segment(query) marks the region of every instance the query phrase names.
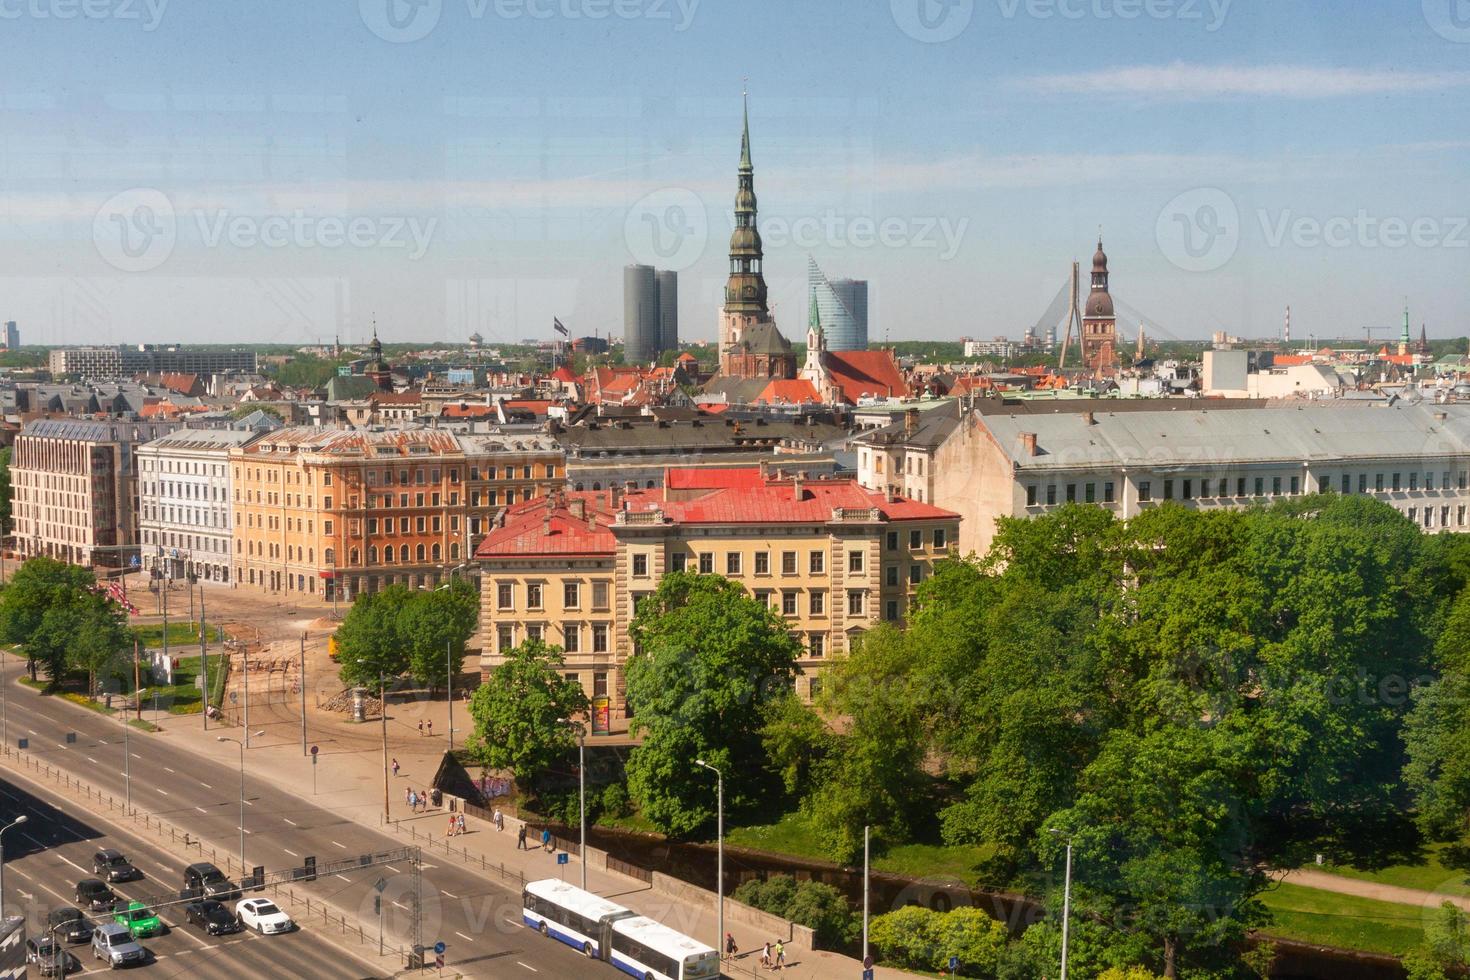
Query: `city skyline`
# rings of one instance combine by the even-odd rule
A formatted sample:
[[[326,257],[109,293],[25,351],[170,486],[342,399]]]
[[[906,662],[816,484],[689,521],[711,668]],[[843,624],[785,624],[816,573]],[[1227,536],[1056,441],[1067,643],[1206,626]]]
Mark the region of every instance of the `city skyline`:
[[[680,273],[680,339],[714,339],[738,161],[742,85],[750,90],[752,149],[773,317],[793,337],[805,327],[808,255],[831,277],[869,280],[875,342],[1023,334],[1104,228],[1119,300],[1148,315],[1157,338],[1274,337],[1290,303],[1294,336],[1362,336],[1362,327],[1396,325],[1405,299],[1432,339],[1467,333],[1461,276],[1470,220],[1457,213],[1465,141],[1442,137],[1463,122],[1465,31],[1442,5],[1266,8],[1237,3],[973,2],[863,4],[838,19],[761,2],[733,9],[700,2],[540,3],[368,0],[336,12],[270,4],[258,12],[188,8],[159,1],[66,20],[64,5],[31,4],[12,17],[18,79],[5,110],[9,303],[0,318],[20,321],[32,343],[365,341],[374,318],[388,343],[483,335],[490,345],[550,333],[554,314],[576,335],[621,333],[621,270],[639,262]]]

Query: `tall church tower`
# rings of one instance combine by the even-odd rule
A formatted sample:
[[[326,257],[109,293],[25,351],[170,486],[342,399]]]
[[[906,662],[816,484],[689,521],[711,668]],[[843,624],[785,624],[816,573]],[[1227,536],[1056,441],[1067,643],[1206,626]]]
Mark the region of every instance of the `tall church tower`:
[[[1119,363],[1117,357],[1118,338],[1113,301],[1109,292],[1107,258],[1099,235],[1097,250],[1093,258],[1090,289],[1083,311],[1081,335],[1081,345],[1083,364],[1094,377],[1115,374]]]
[[[738,174],[738,186],[734,212],[735,226],[731,236],[729,254],[730,263],[724,303],[721,309],[719,334],[722,368],[726,374],[733,373],[728,362],[735,346],[742,341],[752,325],[768,321],[767,288],[762,272],[762,243],[757,227],[757,199],[754,191],[747,104],[743,95],[743,126]]]

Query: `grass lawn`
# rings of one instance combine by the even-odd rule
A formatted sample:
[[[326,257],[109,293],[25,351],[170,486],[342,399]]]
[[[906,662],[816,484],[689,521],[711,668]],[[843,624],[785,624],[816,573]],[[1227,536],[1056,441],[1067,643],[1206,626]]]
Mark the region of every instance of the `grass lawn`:
[[[796,810],[782,816],[779,821],[769,824],[727,828],[726,843],[733,846],[745,847],[757,850],[787,854],[803,858],[827,861],[831,859],[819,847],[814,830],[808,820]]]
[[[1309,870],[1321,870],[1352,878],[1447,895],[1470,896],[1470,873],[1443,863],[1452,844],[1425,844],[1425,861],[1410,865],[1391,865],[1384,868],[1368,871],[1345,865],[1326,865],[1319,869],[1309,866]]]
[[[197,623],[175,621],[168,624],[168,639],[170,646],[191,646],[197,649],[199,638]],[[161,623],[139,625],[135,628],[141,644],[146,648],[161,648],[164,631]],[[211,629],[211,641],[215,640],[215,629]]]
[[[1273,922],[1261,931],[1264,935],[1399,956],[1423,941],[1424,910],[1417,907],[1345,895],[1289,884],[1283,884],[1262,894],[1261,898],[1272,914]]]
[[[175,684],[157,687],[157,692],[160,705],[166,705],[171,714],[199,713],[204,709],[200,690],[196,683],[201,671],[201,657],[180,658],[174,673]],[[220,667],[222,659],[220,654],[211,654],[210,659],[210,680],[213,703],[218,704],[222,696],[225,680],[224,672]],[[146,702],[154,696],[154,688],[144,688],[141,693]]]

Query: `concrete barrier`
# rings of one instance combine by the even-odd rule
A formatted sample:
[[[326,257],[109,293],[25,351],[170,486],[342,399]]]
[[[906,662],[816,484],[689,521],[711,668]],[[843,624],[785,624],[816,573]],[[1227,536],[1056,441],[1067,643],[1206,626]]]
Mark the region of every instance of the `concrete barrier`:
[[[748,926],[805,950],[815,950],[815,935],[812,929],[733,900],[726,894],[725,901],[725,918],[727,922]],[[680,902],[694,906],[715,915],[718,910],[718,895],[714,892],[659,872],[653,872],[652,890]]]

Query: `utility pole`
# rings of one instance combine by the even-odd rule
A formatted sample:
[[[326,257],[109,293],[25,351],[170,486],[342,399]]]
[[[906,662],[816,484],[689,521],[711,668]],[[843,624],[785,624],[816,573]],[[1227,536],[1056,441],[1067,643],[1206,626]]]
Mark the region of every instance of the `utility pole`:
[[[382,741],[383,769],[383,804],[384,822],[387,823],[389,819],[389,767],[388,744],[386,721],[386,690],[384,676],[380,674],[380,710]]]
[[[453,681],[452,638],[446,640],[447,697],[448,707],[448,751],[453,754],[454,733],[453,710]]]
[[[248,681],[249,675],[248,646],[242,643],[241,648],[243,684],[243,722],[245,730],[244,735],[244,746],[248,748],[250,737],[249,712],[249,688]]]
[[[140,675],[139,658],[140,658],[139,643],[135,635],[134,652],[134,686],[135,718],[141,721]]]
[[[306,694],[305,673],[305,651],[306,631],[302,631],[301,638],[299,672],[299,680],[301,707],[301,740],[303,755],[308,754],[307,739]]]
[[[200,591],[200,610],[199,627],[201,666],[204,686],[202,694],[204,702],[203,719],[204,730],[208,732],[211,690],[209,679],[207,644],[205,598],[204,590],[201,584]]]
[[[868,957],[869,917],[869,890],[870,826],[864,825],[864,853],[862,951],[862,959],[865,965]]]
[[[168,662],[169,653],[168,636],[168,610],[167,593],[170,580],[166,575],[161,581],[160,588],[162,599],[163,628],[162,635],[162,650],[164,661]],[[158,711],[158,689],[157,678],[151,675],[150,684],[153,694],[153,708],[156,718]]]

